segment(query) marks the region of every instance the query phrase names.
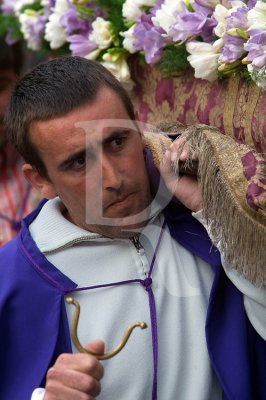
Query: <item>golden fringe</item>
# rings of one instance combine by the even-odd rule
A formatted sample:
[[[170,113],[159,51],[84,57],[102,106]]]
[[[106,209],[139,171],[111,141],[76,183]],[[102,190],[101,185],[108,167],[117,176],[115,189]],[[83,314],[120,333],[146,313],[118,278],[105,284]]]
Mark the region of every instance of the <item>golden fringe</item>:
[[[185,133],[186,139],[184,143],[190,142],[190,154],[188,162],[192,159],[192,154],[196,151],[199,160],[198,169],[198,178],[202,199],[203,215],[207,222],[208,230],[213,242],[219,249],[230,265],[247,279],[257,286],[266,286],[266,219],[264,215],[250,208],[246,201],[246,192],[248,183],[244,176],[239,147],[233,139],[220,133],[216,128],[203,125],[195,125],[186,129]],[[169,145],[169,139],[155,133],[149,137],[147,143],[154,155],[154,161],[158,166],[166,149]]]

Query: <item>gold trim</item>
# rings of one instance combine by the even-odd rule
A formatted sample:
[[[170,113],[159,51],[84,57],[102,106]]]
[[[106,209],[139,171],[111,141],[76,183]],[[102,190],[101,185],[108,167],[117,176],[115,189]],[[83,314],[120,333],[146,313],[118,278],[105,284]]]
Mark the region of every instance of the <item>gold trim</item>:
[[[236,102],[238,93],[239,81],[239,77],[234,77],[230,79],[228,79],[228,86],[226,92],[225,104],[223,112],[224,131],[225,131],[227,135],[231,136],[233,138],[235,137],[234,132],[234,126],[233,122]]]
[[[252,137],[252,118],[257,104],[260,96],[260,90],[258,86],[254,84],[249,84],[251,86],[247,87],[248,93],[248,99],[246,107],[246,113],[244,123],[245,142],[249,147],[254,147],[254,141]]]

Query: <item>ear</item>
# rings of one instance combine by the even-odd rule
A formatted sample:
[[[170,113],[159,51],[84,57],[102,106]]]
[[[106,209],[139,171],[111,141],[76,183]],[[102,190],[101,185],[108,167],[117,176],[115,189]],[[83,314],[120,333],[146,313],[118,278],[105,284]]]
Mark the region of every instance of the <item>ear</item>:
[[[30,164],[24,164],[22,168],[22,169],[24,176],[37,191],[41,193],[44,198],[51,199],[57,196],[57,194],[52,183],[46,178],[40,175],[36,168],[34,167]]]

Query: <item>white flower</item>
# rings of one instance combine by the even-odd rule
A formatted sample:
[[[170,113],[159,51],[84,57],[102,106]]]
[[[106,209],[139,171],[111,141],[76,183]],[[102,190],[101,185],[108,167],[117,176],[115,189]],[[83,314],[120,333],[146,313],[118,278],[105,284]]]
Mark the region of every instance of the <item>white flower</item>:
[[[175,13],[179,11],[181,11],[183,3],[179,0],[166,0],[162,5],[160,9],[156,11],[155,17],[152,17],[152,21],[155,26],[158,26],[165,30],[166,33],[168,34],[171,25],[173,25],[176,21]]]
[[[222,37],[226,30],[226,17],[228,16],[229,10],[225,7],[220,4],[218,4],[215,8],[213,15],[215,19],[218,23],[214,30],[215,34],[219,37]]]
[[[123,17],[129,20],[134,20],[138,19],[141,16],[143,7],[150,7],[154,5],[156,1],[157,0],[126,0],[123,5],[122,11]]]
[[[40,16],[36,13],[28,15],[28,14],[23,13],[19,15],[19,20],[21,27],[21,31],[27,43],[27,47],[32,50],[34,51],[38,51],[39,50],[41,45],[40,39],[41,38],[36,35],[31,35],[31,31],[30,26],[34,27],[38,21],[38,20]]]
[[[34,4],[35,0],[17,0],[15,3],[14,7],[15,13],[19,18],[20,10],[23,8],[28,5],[30,5]]]
[[[134,34],[135,25],[133,25],[129,30],[122,32],[120,32],[120,34],[123,38],[124,37],[123,43],[123,47],[127,50],[132,54],[136,52],[137,51],[135,47],[134,46],[135,37]]]
[[[66,0],[57,0],[52,14],[50,16],[45,28],[45,37],[44,35],[46,41],[50,42],[50,46],[52,49],[56,49],[60,47],[66,42],[67,36],[64,30],[64,27],[61,25],[60,20],[63,14],[68,10],[69,6],[68,1]]]
[[[96,49],[92,51],[87,55],[84,57],[90,60],[96,60],[99,55],[101,51],[101,49],[97,49],[99,48]]]
[[[112,25],[110,21],[106,21],[101,17],[97,17],[93,23],[92,22],[92,26],[93,30],[89,36],[89,40],[93,41],[97,45],[99,49],[105,49],[109,47],[111,43],[113,38],[112,35]]]
[[[218,65],[218,59],[220,54],[219,51],[222,42],[217,41],[214,45],[207,43],[195,41],[191,41],[186,44],[186,49],[191,55],[188,56],[188,60],[191,65],[195,70],[195,77],[208,80],[213,81],[217,79],[217,73],[216,73]]]
[[[248,11],[248,21],[251,29],[257,29],[266,30],[266,3],[265,3],[261,1],[257,1],[254,8]]]
[[[265,66],[258,71],[251,65],[253,64],[248,64],[248,66],[247,67],[249,72],[252,79],[257,85],[258,86],[265,90],[266,90],[266,68]]]
[[[41,5],[44,7],[49,7],[50,3],[50,0],[41,0]]]
[[[237,8],[242,7],[246,7],[245,3],[241,2],[243,1],[236,0],[231,2],[231,7],[232,8],[228,9],[219,3],[215,8],[213,15],[215,19],[218,23],[214,30],[215,34],[219,37],[221,37],[225,34],[226,30],[226,19],[231,13],[236,11]]]
[[[133,88],[134,84],[132,80],[131,79],[130,71],[126,60],[125,57],[120,57],[114,62],[111,55],[107,53],[106,52],[103,56],[103,60],[102,65],[106,68],[129,90]]]

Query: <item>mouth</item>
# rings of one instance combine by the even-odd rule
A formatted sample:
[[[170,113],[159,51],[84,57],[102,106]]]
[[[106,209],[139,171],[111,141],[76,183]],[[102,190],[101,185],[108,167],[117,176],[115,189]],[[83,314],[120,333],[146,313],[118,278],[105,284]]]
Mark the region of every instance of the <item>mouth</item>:
[[[130,204],[132,197],[134,194],[135,193],[131,193],[119,198],[118,198],[114,201],[108,204],[108,207],[107,205],[106,209],[115,208],[122,208],[128,206]]]

